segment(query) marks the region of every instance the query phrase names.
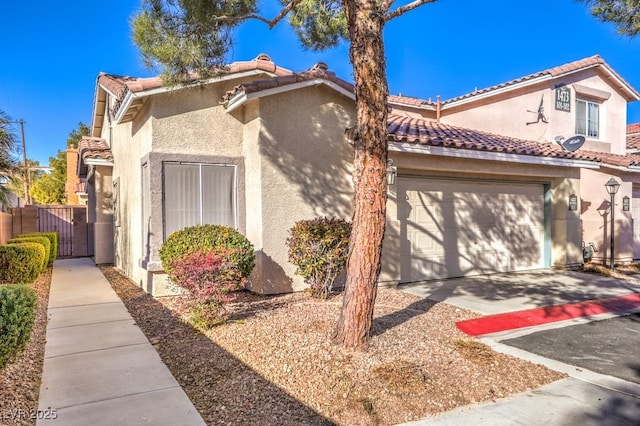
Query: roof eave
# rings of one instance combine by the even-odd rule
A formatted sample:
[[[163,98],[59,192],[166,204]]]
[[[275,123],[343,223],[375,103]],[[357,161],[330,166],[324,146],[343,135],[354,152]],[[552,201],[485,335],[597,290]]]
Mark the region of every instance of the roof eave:
[[[300,89],[302,88],[320,85],[325,85],[340,93],[351,100],[355,100],[355,95],[354,93],[331,81],[320,78],[316,78],[310,80],[289,84],[247,94],[243,90],[234,95],[227,103],[226,108],[227,112],[231,112],[240,107],[250,100]]]
[[[506,93],[525,87],[533,85],[550,80],[554,77],[546,74],[541,76],[496,89],[477,94],[476,95],[472,94],[465,98],[450,102],[444,101],[441,106],[441,110],[452,108],[469,103]]]
[[[86,165],[104,166],[108,166],[112,167],[114,166],[114,162],[109,160],[92,158],[86,158],[88,159],[83,159],[83,163]]]
[[[233,73],[229,73],[207,79],[197,83],[191,84],[171,86],[164,86],[136,92],[128,91],[116,115],[115,120],[118,125],[127,115],[132,105],[137,101],[147,97],[193,87],[197,85],[207,85],[251,76],[267,74],[272,77],[276,77],[278,73],[259,69],[255,69]]]
[[[444,147],[436,147],[428,145],[423,145],[415,143],[389,141],[389,151],[402,152],[443,156],[479,160],[517,162],[515,163],[554,166],[596,169],[600,168],[600,163],[586,160],[559,158],[540,156],[525,155],[499,152],[493,152]]]

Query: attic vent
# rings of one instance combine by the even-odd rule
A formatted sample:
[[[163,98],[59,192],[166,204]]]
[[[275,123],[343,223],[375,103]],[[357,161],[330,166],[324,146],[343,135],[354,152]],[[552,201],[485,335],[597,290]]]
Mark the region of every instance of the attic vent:
[[[271,58],[267,54],[263,53],[259,54],[254,60],[260,60],[265,61],[272,62]]]
[[[309,71],[328,71],[329,68],[327,64],[323,62],[319,62],[315,64]]]

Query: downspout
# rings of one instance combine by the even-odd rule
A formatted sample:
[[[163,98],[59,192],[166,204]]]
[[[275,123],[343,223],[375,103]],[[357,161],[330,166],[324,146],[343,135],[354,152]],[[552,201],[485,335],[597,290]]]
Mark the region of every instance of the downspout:
[[[440,95],[437,95],[436,98],[436,122],[439,123],[440,123],[441,111],[441,106]]]

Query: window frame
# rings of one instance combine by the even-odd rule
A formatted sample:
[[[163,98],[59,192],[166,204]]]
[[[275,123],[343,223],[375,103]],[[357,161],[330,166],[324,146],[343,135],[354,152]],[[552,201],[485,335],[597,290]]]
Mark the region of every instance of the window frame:
[[[574,130],[577,135],[581,135],[587,138],[601,140],[602,138],[602,119],[601,108],[602,104],[599,102],[585,98],[576,96],[575,103],[575,126]],[[595,136],[591,134],[590,122],[589,117],[590,105],[597,107],[597,119],[595,132]],[[583,118],[584,128],[583,132],[580,131],[578,118],[580,109],[578,105],[580,103],[584,103],[584,114]]]
[[[236,222],[238,231],[246,234],[246,210],[245,187],[246,183],[245,176],[245,159],[241,156],[229,156],[187,153],[151,151],[140,158],[140,167],[147,165],[149,178],[147,192],[149,199],[148,204],[149,210],[143,213],[143,219],[149,222],[147,243],[142,252],[139,261],[139,266],[149,272],[160,272],[164,271],[159,255],[159,251],[164,243],[163,184],[163,162],[182,162],[236,165],[235,181],[236,201]]]
[[[167,217],[168,213],[166,209],[166,191],[167,187],[166,182],[166,165],[182,166],[198,166],[198,183],[199,217],[198,224],[189,225],[187,226],[204,225],[204,219],[203,196],[205,189],[203,178],[203,167],[219,167],[232,168],[231,191],[231,203],[233,228],[238,230],[239,224],[238,191],[238,165],[222,162],[179,161],[172,161],[162,161],[162,218],[163,240],[165,242],[169,234],[167,231]]]

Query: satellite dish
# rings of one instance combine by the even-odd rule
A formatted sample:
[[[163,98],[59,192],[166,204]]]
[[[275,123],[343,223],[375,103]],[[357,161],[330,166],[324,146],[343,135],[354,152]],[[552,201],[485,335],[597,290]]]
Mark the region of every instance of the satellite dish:
[[[576,135],[576,136],[571,137],[561,142],[560,144],[566,151],[573,152],[577,150],[582,147],[585,142],[585,137],[580,135]]]

